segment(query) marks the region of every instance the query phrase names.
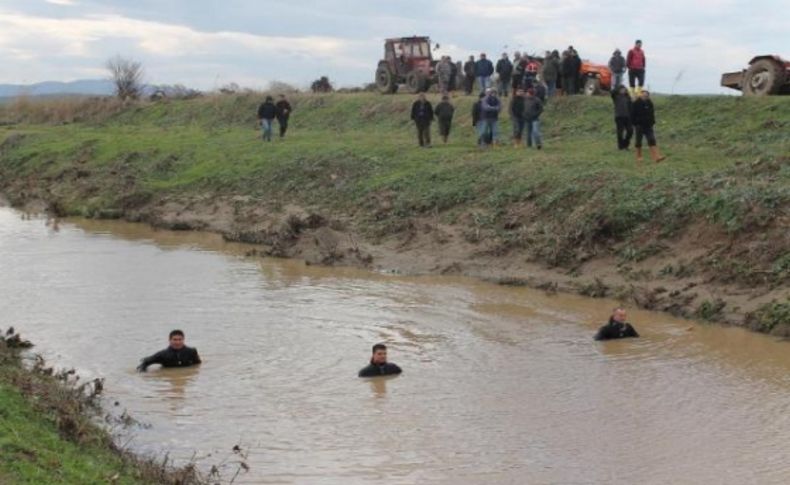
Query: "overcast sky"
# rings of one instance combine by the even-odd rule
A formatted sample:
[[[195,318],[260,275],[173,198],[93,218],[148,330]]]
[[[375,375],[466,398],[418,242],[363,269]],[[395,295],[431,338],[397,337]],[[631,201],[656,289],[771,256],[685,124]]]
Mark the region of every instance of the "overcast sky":
[[[0,83],[30,83],[48,80],[69,80],[106,77],[102,64],[115,53],[143,61],[148,83],[179,83],[202,89],[213,89],[231,82],[260,89],[275,79],[303,86],[324,74],[340,85],[358,85],[372,81],[376,63],[382,54],[384,37],[427,34],[442,46],[439,53],[452,55],[456,59],[483,52],[499,57],[502,51],[526,50],[532,53],[573,45],[583,57],[605,64],[616,46],[626,51],[637,37],[643,40],[647,58],[647,84],[655,91],[683,93],[719,93],[727,91],[718,86],[721,72],[741,69],[753,55],[774,53],[790,57],[790,31],[787,27],[788,0],[662,0],[654,2],[567,0],[223,0],[0,0]]]

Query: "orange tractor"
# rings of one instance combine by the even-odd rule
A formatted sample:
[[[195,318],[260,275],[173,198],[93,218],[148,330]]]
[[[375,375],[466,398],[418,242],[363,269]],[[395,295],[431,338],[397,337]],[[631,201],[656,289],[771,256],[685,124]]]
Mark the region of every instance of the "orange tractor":
[[[425,92],[435,80],[435,74],[434,69],[437,62],[432,59],[430,37],[407,37],[386,39],[384,47],[384,59],[380,60],[376,72],[376,85],[381,93],[388,94],[397,92],[399,85],[405,83],[410,93]]]
[[[738,72],[724,73],[721,80],[721,86],[742,91],[744,95],[751,96],[790,94],[790,62],[777,55],[761,55],[753,58],[749,63],[749,68]]]
[[[585,95],[596,95],[611,91],[613,78],[612,73],[607,65],[597,64],[587,60],[582,60],[581,73],[583,91]]]

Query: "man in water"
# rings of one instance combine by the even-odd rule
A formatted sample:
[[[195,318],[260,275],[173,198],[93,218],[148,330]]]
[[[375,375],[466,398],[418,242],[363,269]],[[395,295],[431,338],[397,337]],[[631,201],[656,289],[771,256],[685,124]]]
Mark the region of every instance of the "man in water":
[[[180,330],[172,330],[169,335],[169,347],[143,359],[137,369],[139,372],[145,372],[150,365],[159,364],[163,367],[186,367],[202,363],[196,348],[187,347],[184,342],[184,333]]]
[[[596,340],[602,340],[617,339],[631,337],[639,337],[639,335],[636,331],[630,324],[626,322],[626,311],[621,308],[616,308],[610,318],[608,323],[600,328],[594,338]]]
[[[401,368],[395,364],[387,362],[387,347],[383,344],[375,344],[372,348],[372,357],[369,365],[359,371],[359,377],[373,377],[391,375],[396,375],[402,372]]]

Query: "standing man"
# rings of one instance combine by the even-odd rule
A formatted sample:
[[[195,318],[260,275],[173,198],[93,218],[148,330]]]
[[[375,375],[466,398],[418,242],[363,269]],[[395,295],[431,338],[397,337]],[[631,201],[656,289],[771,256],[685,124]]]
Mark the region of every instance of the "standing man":
[[[561,65],[562,81],[563,90],[566,95],[574,95],[576,87],[576,73],[572,56],[570,50],[565,50],[562,55]]]
[[[513,140],[514,146],[518,147],[522,141],[525,126],[524,113],[524,91],[521,89],[517,89],[510,104],[510,111],[513,129]]]
[[[451,67],[451,73],[449,87],[449,91],[454,91],[459,89],[458,76],[460,70],[461,72],[462,67],[460,62],[457,63],[453,62],[451,57],[447,56],[448,61]]]
[[[570,51],[572,67],[574,83],[574,94],[578,94],[580,90],[580,84],[582,63],[581,59],[578,53],[572,45],[569,48]]]
[[[498,82],[498,92],[501,97],[507,97],[513,72],[513,65],[509,59],[507,53],[503,53],[501,59],[497,62],[496,71],[499,77]]]
[[[473,104],[471,116],[472,120],[472,125],[473,129],[477,135],[477,142],[478,146],[482,146],[483,141],[481,136],[482,130],[482,120],[482,102],[485,95],[484,93],[480,93],[477,101]]]
[[[629,85],[633,95],[638,95],[644,86],[646,63],[646,57],[644,52],[642,49],[642,40],[636,40],[634,47],[630,49],[627,55],[627,65],[629,77]],[[638,89],[637,86],[637,80],[638,82]]]
[[[491,86],[491,82],[490,78],[494,71],[494,67],[492,62],[486,58],[486,54],[482,52],[475,66],[475,75],[477,76],[480,86],[481,92],[486,92]]]
[[[280,98],[276,105],[276,116],[279,126],[280,138],[284,138],[286,132],[288,127],[288,122],[292,109],[290,104],[287,100],[285,95],[282,94],[278,97]]]
[[[453,115],[454,115],[454,106],[450,103],[448,95],[443,95],[442,100],[436,107],[435,112],[438,122],[439,128],[439,132],[445,144],[447,143],[451,128]]]
[[[542,73],[542,80],[546,83],[547,89],[547,95],[549,98],[554,96],[557,86],[557,81],[560,75],[560,70],[561,70],[558,51],[555,50],[547,56],[544,62]]]
[[[481,118],[480,127],[481,125],[480,135],[484,146],[493,144],[498,141],[498,116],[501,109],[501,102],[493,88],[487,88],[486,95],[481,102]]]
[[[185,367],[200,364],[202,362],[196,349],[185,346],[185,337],[183,331],[179,330],[172,330],[169,335],[169,344],[167,348],[141,360],[141,362],[137,368],[138,372],[145,372],[150,365],[158,364],[164,367]]]
[[[438,77],[439,92],[444,94],[448,92],[449,90],[452,73],[452,67],[450,62],[447,56],[442,56],[440,61],[436,67],[437,79]]]
[[[655,119],[654,107],[650,97],[650,93],[646,90],[642,90],[637,100],[633,102],[631,120],[633,122],[636,139],[635,143],[637,162],[643,161],[642,150],[642,140],[644,136],[647,140],[651,158],[657,163],[662,161],[666,158],[660,154],[657,143],[654,131]]]
[[[608,66],[613,75],[613,79],[612,92],[614,93],[623,83],[623,79],[626,69],[626,59],[622,55],[620,50],[616,49],[609,61]]]
[[[524,120],[526,128],[527,143],[527,147],[533,147],[533,142],[538,150],[542,149],[542,139],[540,131],[540,127],[539,118],[543,111],[543,104],[539,98],[535,95],[535,90],[531,87],[526,93],[526,97],[524,101]]]
[[[476,64],[474,56],[470,55],[468,61],[464,64],[463,68],[464,76],[464,86],[466,95],[471,95],[473,90],[476,74]]]
[[[632,102],[628,89],[623,85],[619,85],[611,94],[614,105],[614,115],[616,127],[617,144],[619,150],[627,150],[630,144],[631,138],[633,134],[633,127],[631,122]]]
[[[370,364],[359,371],[358,376],[362,378],[369,377],[376,377],[388,375],[396,375],[402,373],[402,369],[394,363],[389,363],[387,360],[387,347],[383,344],[375,344],[372,349],[372,354]]]
[[[411,119],[414,121],[417,128],[419,147],[431,148],[430,127],[434,117],[434,112],[431,103],[427,101],[424,93],[420,93],[417,101],[414,101],[411,112]]]
[[[273,121],[276,117],[277,113],[277,109],[271,96],[267,96],[264,102],[259,106],[257,116],[262,132],[262,139],[265,141],[271,142],[272,136],[272,129]]]

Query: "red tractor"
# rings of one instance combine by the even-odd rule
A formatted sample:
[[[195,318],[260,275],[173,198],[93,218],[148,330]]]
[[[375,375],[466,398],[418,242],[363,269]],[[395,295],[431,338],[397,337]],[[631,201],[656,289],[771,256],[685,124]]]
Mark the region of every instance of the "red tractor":
[[[742,91],[744,95],[751,96],[790,94],[790,62],[777,55],[761,55],[753,58],[749,63],[749,68],[738,72],[724,73],[721,80],[722,86]]]
[[[380,92],[384,94],[396,93],[400,83],[405,83],[411,93],[425,92],[434,81],[434,72],[435,62],[432,57],[430,37],[414,37],[407,37],[386,39],[384,47],[384,59],[379,61],[376,73],[376,84]]]

